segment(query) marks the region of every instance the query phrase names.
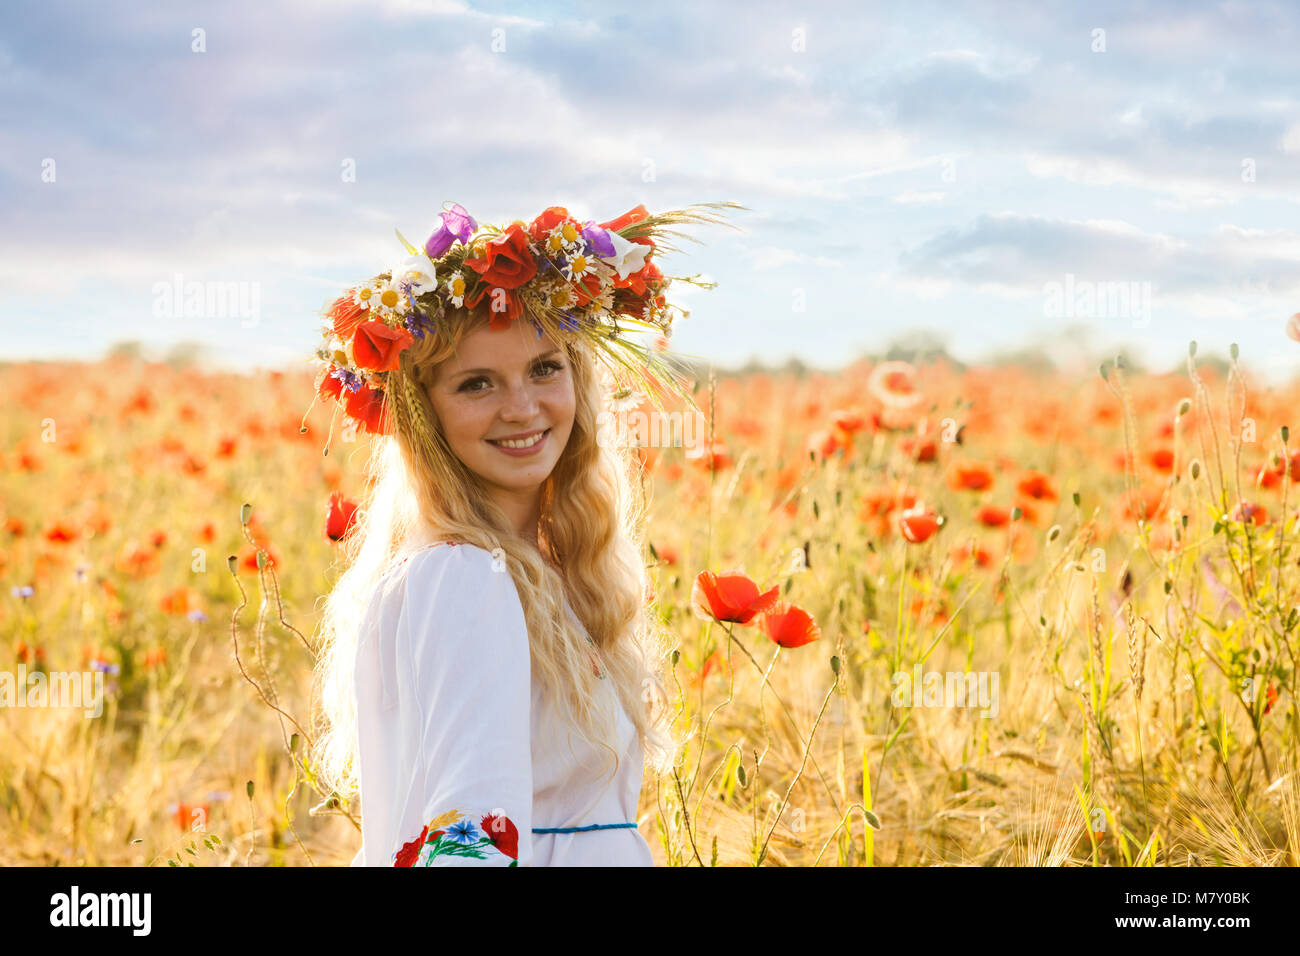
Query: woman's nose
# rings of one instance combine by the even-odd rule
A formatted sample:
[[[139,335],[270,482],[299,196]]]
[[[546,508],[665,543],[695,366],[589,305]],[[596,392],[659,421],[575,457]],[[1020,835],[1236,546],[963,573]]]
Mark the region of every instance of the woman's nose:
[[[518,383],[510,387],[502,411],[503,417],[512,420],[526,420],[531,421],[535,416],[537,408],[537,401],[530,385],[526,383]]]

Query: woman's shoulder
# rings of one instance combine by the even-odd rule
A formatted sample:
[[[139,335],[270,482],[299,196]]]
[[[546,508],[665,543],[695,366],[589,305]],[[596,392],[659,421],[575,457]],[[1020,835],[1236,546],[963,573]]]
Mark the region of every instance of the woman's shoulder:
[[[477,545],[450,541],[439,541],[413,547],[397,552],[381,579],[387,582],[417,574],[426,575],[430,572],[455,567],[475,568],[492,564],[493,555]]]
[[[510,596],[517,598],[517,590],[507,569],[503,552],[492,552],[473,544],[454,542],[435,542],[411,550],[395,559],[395,563],[383,579],[383,589],[388,593],[397,592],[422,599],[436,596],[440,599],[460,602],[487,597],[501,599]]]

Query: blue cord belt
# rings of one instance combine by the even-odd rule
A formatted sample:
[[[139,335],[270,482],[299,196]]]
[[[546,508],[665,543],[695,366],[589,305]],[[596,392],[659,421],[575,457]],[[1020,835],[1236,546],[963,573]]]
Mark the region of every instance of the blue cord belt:
[[[633,822],[610,824],[599,824],[577,827],[532,828],[532,833],[570,833],[591,831],[604,829],[627,828],[636,828],[637,824]]]

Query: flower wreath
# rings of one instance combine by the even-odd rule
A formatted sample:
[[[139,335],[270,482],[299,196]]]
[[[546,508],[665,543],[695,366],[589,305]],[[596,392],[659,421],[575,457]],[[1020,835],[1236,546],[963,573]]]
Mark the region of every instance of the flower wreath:
[[[480,225],[462,206],[453,203],[440,214],[439,222],[421,251],[396,232],[409,255],[388,270],[348,290],[324,310],[323,342],[314,356],[326,365],[316,384],[317,397],[329,397],[366,432],[387,435],[394,430],[385,398],[389,372],[400,368],[409,347],[430,332],[450,337],[446,312],[453,308],[488,317],[491,329],[502,329],[527,316],[542,336],[544,329],[554,336],[561,330],[585,336],[620,382],[622,371],[632,374],[630,386],[646,391],[658,406],[660,385],[686,397],[672,368],[658,353],[620,335],[630,327],[658,330],[666,339],[671,336],[674,309],[684,317],[690,313],[666,302],[665,292],[675,279],[708,289],[716,284],[697,277],[666,277],[654,262],[661,249],[675,251],[665,237],[680,234],[667,227],[688,223],[729,224],[710,210],[747,207],[720,201],[652,215],[641,205],[608,222],[577,222],[564,207],[551,206],[529,223],[517,220],[507,226]]]

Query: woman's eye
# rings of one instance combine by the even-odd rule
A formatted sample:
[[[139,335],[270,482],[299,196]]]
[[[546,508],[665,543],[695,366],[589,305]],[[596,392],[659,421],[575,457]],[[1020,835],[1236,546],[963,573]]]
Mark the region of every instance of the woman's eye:
[[[555,361],[546,361],[534,367],[535,373],[547,377],[556,374],[564,369],[563,365]],[[489,382],[483,375],[464,381],[457,391],[471,393],[484,391],[484,389],[473,387],[476,383]]]

